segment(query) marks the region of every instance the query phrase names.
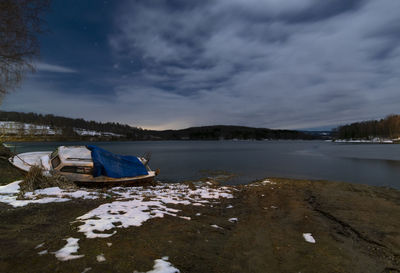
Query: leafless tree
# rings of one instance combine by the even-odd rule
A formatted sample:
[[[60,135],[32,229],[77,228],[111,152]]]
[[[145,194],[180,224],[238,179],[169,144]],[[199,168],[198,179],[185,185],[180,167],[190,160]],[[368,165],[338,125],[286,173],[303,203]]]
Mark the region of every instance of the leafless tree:
[[[43,33],[43,21],[41,17],[49,7],[50,0],[0,0],[0,104],[5,94],[6,94],[17,88],[27,71],[35,71],[32,62],[34,57],[38,56],[39,50],[38,34]]]

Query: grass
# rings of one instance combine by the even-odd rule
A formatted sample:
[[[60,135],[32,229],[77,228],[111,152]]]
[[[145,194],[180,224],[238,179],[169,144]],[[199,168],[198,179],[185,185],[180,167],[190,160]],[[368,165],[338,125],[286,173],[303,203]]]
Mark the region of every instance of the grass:
[[[49,176],[43,175],[43,169],[38,166],[32,166],[29,171],[26,175],[25,179],[20,184],[20,191],[22,195],[26,192],[30,192],[38,189],[42,189],[50,187],[57,187],[61,188],[66,189],[76,188],[76,185],[65,177],[60,175],[55,175]]]

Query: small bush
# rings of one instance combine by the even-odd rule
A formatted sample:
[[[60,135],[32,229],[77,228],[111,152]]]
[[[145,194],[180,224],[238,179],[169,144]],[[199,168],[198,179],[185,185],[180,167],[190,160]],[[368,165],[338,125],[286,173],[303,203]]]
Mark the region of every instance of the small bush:
[[[73,182],[69,180],[64,176],[59,175],[47,176],[43,175],[43,169],[38,166],[32,166],[26,176],[23,182],[20,183],[20,193],[30,192],[38,189],[42,189],[50,187],[57,187],[61,188],[66,189],[76,188],[76,186]]]
[[[0,142],[0,157],[8,158],[12,156],[12,154],[11,150],[3,145],[4,144]]]

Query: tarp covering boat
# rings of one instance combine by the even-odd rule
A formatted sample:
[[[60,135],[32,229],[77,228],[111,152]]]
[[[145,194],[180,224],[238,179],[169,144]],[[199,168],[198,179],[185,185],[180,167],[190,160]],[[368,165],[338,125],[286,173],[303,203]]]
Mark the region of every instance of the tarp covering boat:
[[[100,148],[94,145],[88,145],[87,147],[91,152],[94,167],[93,174],[94,177],[101,176],[106,176],[114,178],[132,177],[144,175],[148,175],[146,168],[138,158],[134,156],[127,156],[115,154]]]

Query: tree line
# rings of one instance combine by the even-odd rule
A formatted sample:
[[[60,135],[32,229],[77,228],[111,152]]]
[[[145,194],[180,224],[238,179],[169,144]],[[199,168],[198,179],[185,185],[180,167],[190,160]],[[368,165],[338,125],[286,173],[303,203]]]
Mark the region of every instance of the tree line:
[[[334,130],[334,134],[335,138],[340,139],[372,139],[377,137],[382,138],[395,139],[400,137],[400,115],[391,115],[379,120],[372,120],[360,122],[356,122],[351,124],[340,126]]]
[[[62,130],[62,134],[66,136],[75,136],[76,132],[72,128],[78,128],[86,130],[101,132],[109,132],[122,135],[126,137],[134,139],[139,138],[142,134],[142,129],[136,127],[132,127],[128,125],[112,122],[107,122],[105,123],[93,121],[87,121],[81,118],[76,119],[72,118],[57,116],[50,114],[45,115],[34,113],[10,112],[4,111],[0,111],[0,121],[11,121],[31,124],[40,125],[44,125],[48,126],[53,129],[57,129],[58,128]]]
[[[216,125],[214,126],[193,127],[179,130],[168,130],[156,132],[156,134],[162,138],[179,140],[179,139],[202,140],[230,140],[235,139],[240,140],[251,139],[255,140],[276,139],[301,139],[310,140],[320,138],[316,136],[302,132],[293,130],[276,130],[265,128],[255,128],[242,126],[220,125]]]
[[[276,130],[264,128],[256,128],[240,126],[234,126],[220,125],[212,126],[194,127],[178,130],[167,130],[161,131],[149,130],[145,130],[141,128],[113,122],[107,122],[105,123],[93,121],[87,121],[81,118],[75,119],[52,115],[51,114],[45,115],[34,113],[27,113],[0,111],[0,121],[10,121],[31,124],[48,126],[55,131],[60,132],[57,137],[57,140],[74,140],[101,139],[105,136],[95,137],[97,136],[79,136],[74,129],[78,128],[91,131],[112,133],[122,135],[118,137],[112,137],[112,140],[116,139],[123,140],[209,140],[236,139],[240,140],[245,139],[253,139],[257,140],[270,139],[303,139],[308,140],[322,138],[319,136],[293,130]]]

